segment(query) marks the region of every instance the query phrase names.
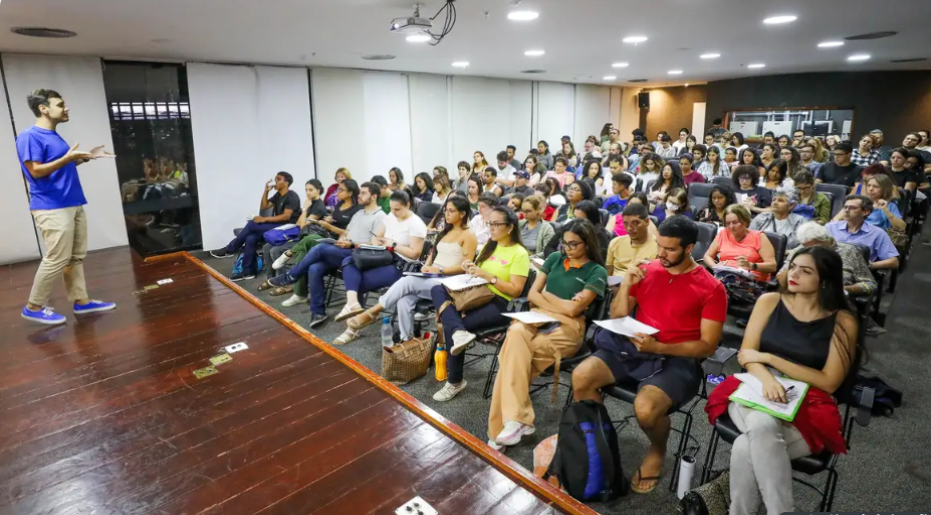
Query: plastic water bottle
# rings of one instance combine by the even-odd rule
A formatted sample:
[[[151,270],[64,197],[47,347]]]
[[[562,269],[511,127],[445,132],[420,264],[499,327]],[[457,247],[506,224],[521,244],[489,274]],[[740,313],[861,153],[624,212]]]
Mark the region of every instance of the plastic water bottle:
[[[394,346],[393,335],[393,331],[390,318],[384,315],[380,331],[381,339],[381,343],[383,347],[390,347]]]

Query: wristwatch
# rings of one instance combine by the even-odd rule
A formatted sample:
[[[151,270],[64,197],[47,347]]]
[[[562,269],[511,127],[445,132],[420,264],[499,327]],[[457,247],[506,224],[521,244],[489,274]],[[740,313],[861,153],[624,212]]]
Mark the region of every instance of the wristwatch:
[[[756,263],[751,263],[751,268],[753,271],[757,271],[758,269],[758,264]]]
[[[439,273],[440,274],[442,275],[443,273],[443,267],[440,265],[436,265]]]
[[[497,284],[498,280],[498,278],[497,276],[493,276],[490,281],[491,284],[493,285]]]

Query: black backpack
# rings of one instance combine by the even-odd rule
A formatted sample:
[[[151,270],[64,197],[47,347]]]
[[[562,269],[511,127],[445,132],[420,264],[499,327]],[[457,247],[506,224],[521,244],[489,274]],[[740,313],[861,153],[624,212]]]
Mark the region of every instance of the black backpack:
[[[605,407],[593,401],[587,400],[571,404],[565,409],[560,422],[556,450],[549,468],[544,478],[555,476],[570,495],[581,501],[595,501],[606,502],[627,494],[629,487],[622,470],[617,434]]]

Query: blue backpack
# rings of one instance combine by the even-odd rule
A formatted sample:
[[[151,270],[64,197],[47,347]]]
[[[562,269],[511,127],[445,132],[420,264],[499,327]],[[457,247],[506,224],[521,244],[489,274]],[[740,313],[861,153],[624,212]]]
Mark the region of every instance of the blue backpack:
[[[263,233],[263,238],[265,242],[272,246],[279,246],[291,241],[297,240],[300,236],[300,228],[293,224],[286,224],[282,226],[287,228],[274,228]]]
[[[243,256],[240,252],[236,257],[233,267],[232,271],[232,275],[237,275],[243,273]],[[262,255],[256,255],[256,273],[263,271],[264,267],[264,261]]]
[[[587,400],[573,403],[564,410],[559,426],[557,444],[553,459],[543,479],[555,476],[570,495],[579,500],[606,502],[628,494],[629,486],[622,469],[617,434],[604,405]]]

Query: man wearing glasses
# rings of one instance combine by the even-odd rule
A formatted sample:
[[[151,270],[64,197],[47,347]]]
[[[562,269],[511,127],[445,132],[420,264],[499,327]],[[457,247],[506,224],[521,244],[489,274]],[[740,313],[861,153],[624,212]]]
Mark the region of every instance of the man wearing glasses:
[[[856,165],[851,162],[852,146],[850,142],[846,141],[842,141],[836,145],[833,151],[834,161],[825,164],[816,175],[816,181],[822,183],[843,185],[849,188],[854,186],[861,176],[863,170],[862,166]]]

